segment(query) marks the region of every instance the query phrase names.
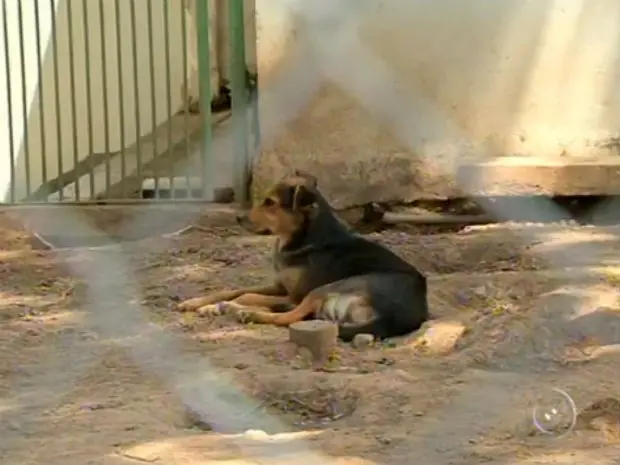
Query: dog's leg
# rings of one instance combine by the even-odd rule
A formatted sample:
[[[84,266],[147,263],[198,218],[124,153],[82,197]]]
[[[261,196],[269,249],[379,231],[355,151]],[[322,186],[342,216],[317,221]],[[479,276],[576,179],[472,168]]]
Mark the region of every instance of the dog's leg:
[[[278,283],[269,285],[257,286],[233,290],[213,292],[203,296],[186,300],[180,303],[176,306],[176,310],[182,312],[195,311],[202,307],[216,303],[235,300],[245,294],[254,294],[270,296],[281,296],[285,294],[284,290]]]
[[[234,313],[242,310],[251,309],[256,311],[271,312],[284,312],[289,310],[294,307],[287,296],[278,296],[264,295],[253,293],[246,293],[232,300],[226,301],[220,301],[216,303],[204,305],[196,310],[199,315],[204,316],[218,316],[230,313]]]
[[[293,306],[288,296],[279,296],[251,293],[246,293],[233,300],[233,302],[244,306],[253,307],[265,307],[272,310],[283,307],[288,305],[290,310]]]
[[[303,301],[292,310],[284,313],[275,313],[263,308],[235,306],[228,309],[228,313],[233,314],[238,321],[244,323],[270,324],[277,326],[288,326],[296,322],[304,320],[308,316],[316,312],[324,302],[324,296],[307,295]]]

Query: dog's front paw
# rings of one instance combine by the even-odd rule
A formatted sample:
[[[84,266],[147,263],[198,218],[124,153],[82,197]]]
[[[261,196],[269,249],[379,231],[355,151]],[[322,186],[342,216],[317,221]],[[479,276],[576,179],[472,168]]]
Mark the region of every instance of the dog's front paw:
[[[204,297],[198,297],[185,300],[176,305],[175,310],[181,312],[192,312],[197,310],[205,305]]]
[[[210,317],[221,316],[227,313],[229,309],[230,303],[228,302],[219,302],[215,304],[204,305],[197,309],[197,314],[203,317]]]
[[[246,324],[256,322],[254,317],[255,313],[251,310],[239,308],[235,308],[230,312],[236,321],[242,324]]]

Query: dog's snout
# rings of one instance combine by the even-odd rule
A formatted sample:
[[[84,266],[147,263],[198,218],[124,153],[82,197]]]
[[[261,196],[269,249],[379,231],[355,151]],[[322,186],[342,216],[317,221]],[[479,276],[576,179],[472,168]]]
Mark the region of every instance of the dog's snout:
[[[256,234],[270,234],[270,231],[255,224],[250,220],[249,214],[242,214],[235,217],[237,223],[240,227],[249,232]]]
[[[255,232],[256,226],[250,220],[249,214],[245,213],[243,214],[238,215],[234,218],[236,218],[237,225],[248,231],[253,232]]]

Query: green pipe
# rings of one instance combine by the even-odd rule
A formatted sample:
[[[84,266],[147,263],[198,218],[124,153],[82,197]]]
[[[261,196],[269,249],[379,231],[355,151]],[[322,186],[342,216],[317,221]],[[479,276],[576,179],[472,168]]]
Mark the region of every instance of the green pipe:
[[[234,143],[234,154],[235,198],[242,206],[247,207],[249,202],[249,187],[248,182],[250,175],[250,170],[248,153],[247,94],[246,77],[247,69],[245,57],[244,1],[245,0],[228,0],[229,10],[230,48],[230,67],[232,110],[232,119]]]
[[[119,128],[120,148],[119,146],[121,178],[123,180],[126,178],[126,154],[125,150],[126,144],[125,130],[124,81],[122,43],[121,38],[123,31],[121,20],[121,8],[119,0],[115,0],[115,32],[117,37],[116,44],[117,78],[118,86],[119,122]],[[126,185],[123,181],[121,195],[124,199],[126,195]]]
[[[89,156],[94,153],[94,138],[93,117],[92,113],[93,109],[92,88],[91,79],[91,70],[90,43],[89,39],[90,29],[89,25],[87,0],[82,0],[82,9],[84,33],[83,41],[84,45],[85,57],[86,93],[86,110],[88,141],[88,159],[92,161],[93,157]],[[94,199],[96,195],[94,172],[95,166],[91,162],[89,173],[89,180],[90,194],[89,199]]]
[[[73,15],[72,0],[67,0],[67,27],[68,41],[69,63],[69,78],[71,91],[70,102],[70,110],[72,125],[72,144],[73,168],[79,165],[79,151],[78,142],[77,119],[76,84],[74,40],[75,38],[73,23]],[[74,201],[79,201],[81,198],[79,177],[74,180]]]
[[[212,95],[210,82],[211,74],[211,66],[209,40],[209,20],[208,0],[196,0],[196,26],[197,44],[200,110],[203,120],[201,148],[201,166],[202,196],[211,200],[214,190],[213,182],[214,174],[214,165],[213,142],[211,122],[211,109],[210,104]]]

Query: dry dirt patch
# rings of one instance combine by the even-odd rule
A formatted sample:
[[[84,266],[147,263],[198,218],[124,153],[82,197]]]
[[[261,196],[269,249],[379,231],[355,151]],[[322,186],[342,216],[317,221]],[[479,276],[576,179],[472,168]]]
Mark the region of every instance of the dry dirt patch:
[[[268,278],[269,241],[229,228],[208,227],[172,238],[155,237],[116,248],[136,268],[140,286],[136,295],[152,320],[182,341],[177,350],[211,361],[217,370],[216,377],[229,378],[243,394],[229,394],[229,401],[243,395],[253,401],[246,427],[267,430],[251,419],[263,415],[281,418],[280,427],[251,437],[219,434],[197,429],[165,375],[152,373],[137,363],[129,351],[87,327],[81,280],[69,275],[63,259],[89,253],[33,251],[31,235],[2,216],[0,244],[3,301],[0,310],[0,382],[3,420],[0,433],[3,455],[10,463],[183,463],[249,461],[258,450],[270,455],[280,443],[291,443],[278,460],[300,457],[299,447],[310,447],[346,463],[401,463],[414,455],[425,463],[514,463],[516,456],[525,463],[562,462],[567,456],[607,464],[614,438],[585,425],[563,440],[532,433],[531,411],[540,394],[555,386],[569,392],[580,409],[618,394],[615,320],[618,311],[613,268],[524,272],[517,270],[551,266],[522,252],[508,233],[481,231],[464,234],[422,236],[387,233],[379,237],[428,272],[433,312],[441,320],[461,323],[468,328],[448,355],[434,355],[415,343],[418,335],[382,343],[362,352],[342,343],[327,366],[313,368],[286,340],[285,331],[274,328],[238,325],[225,319],[207,320],[169,312],[174,302],[208,289],[258,283]]]

